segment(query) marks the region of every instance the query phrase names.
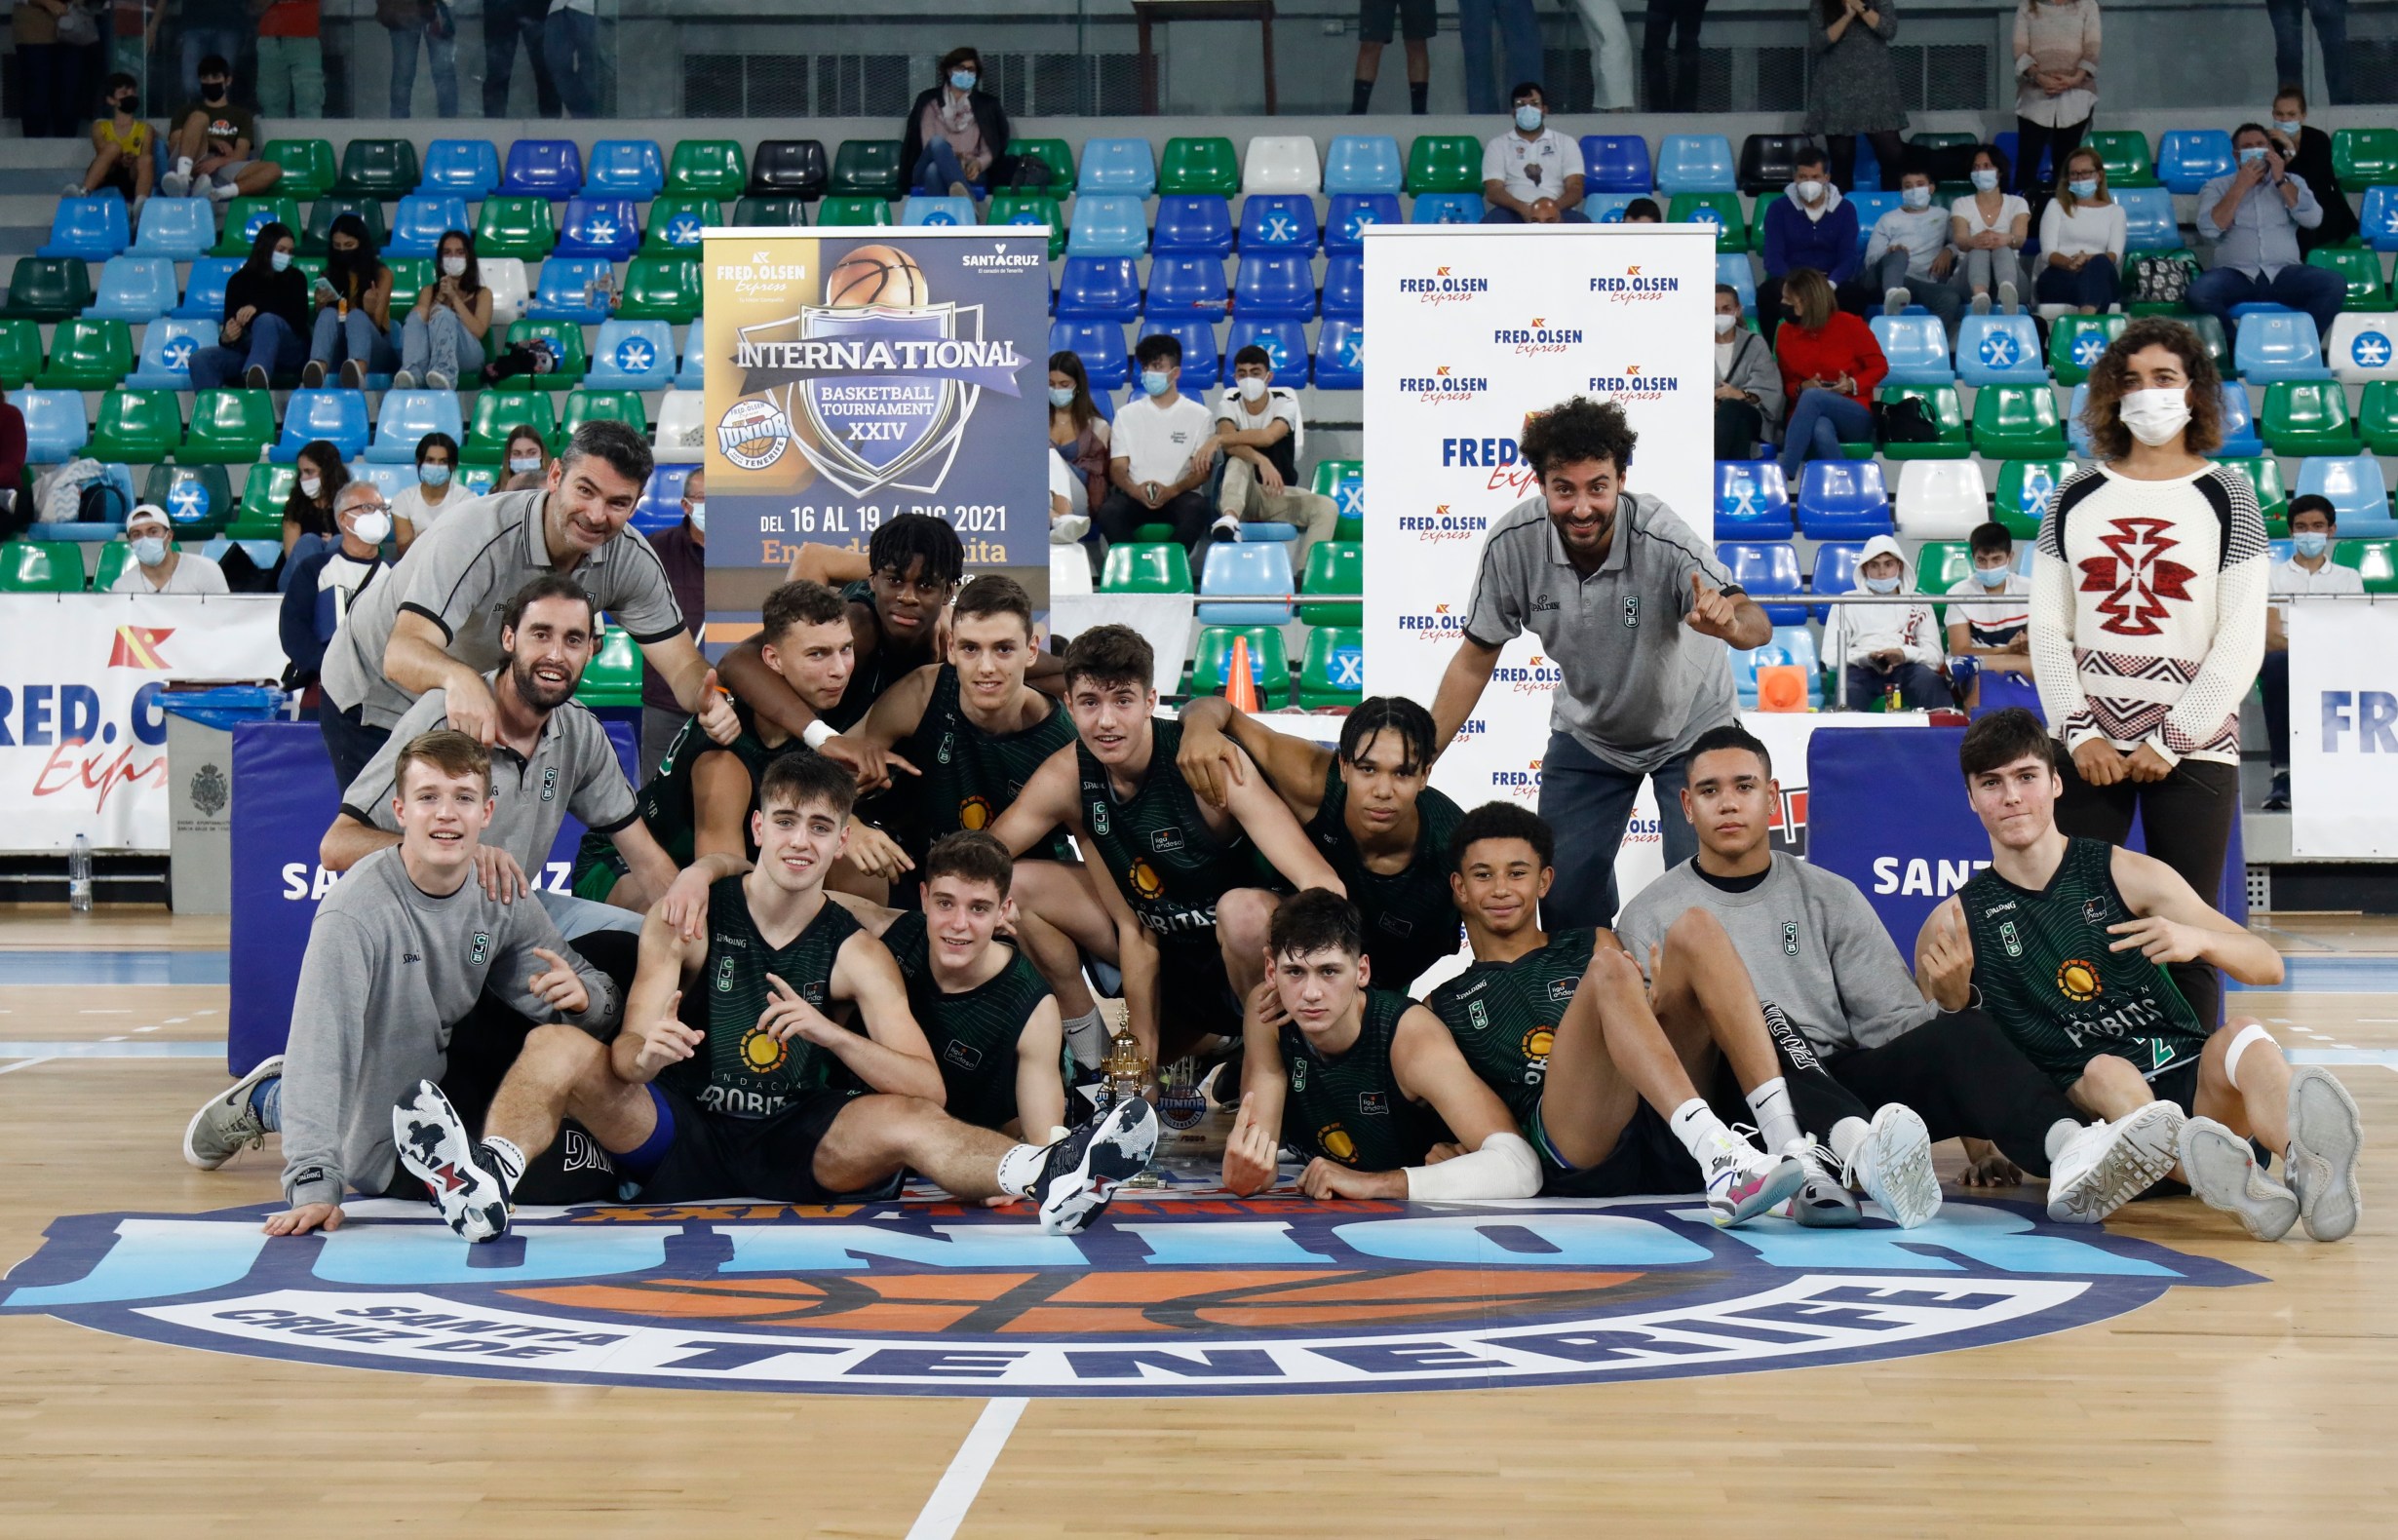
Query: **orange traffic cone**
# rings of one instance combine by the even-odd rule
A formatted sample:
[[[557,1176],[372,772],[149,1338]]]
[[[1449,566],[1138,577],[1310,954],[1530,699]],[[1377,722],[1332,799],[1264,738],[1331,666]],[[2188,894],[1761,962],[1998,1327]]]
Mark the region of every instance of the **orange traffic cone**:
[[[1252,670],[1248,639],[1244,636],[1236,636],[1233,641],[1227,674],[1224,695],[1234,709],[1247,713],[1257,713],[1259,709],[1258,697]]]

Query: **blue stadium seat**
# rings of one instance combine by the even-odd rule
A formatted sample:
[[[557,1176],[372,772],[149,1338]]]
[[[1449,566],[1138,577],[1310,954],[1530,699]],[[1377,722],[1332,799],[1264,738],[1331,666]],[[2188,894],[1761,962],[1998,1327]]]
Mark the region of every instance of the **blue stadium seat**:
[[[2074,386],[2069,397],[2065,421],[2069,450],[2075,457],[2085,459],[2093,457],[2092,441],[2083,420],[2088,389],[2086,382]],[[2236,382],[2227,382],[2234,389],[2238,388]]]
[[[547,197],[555,201],[571,197],[581,190],[584,181],[583,165],[578,145],[571,139],[521,138],[509,146],[501,191],[511,195]]]
[[[1716,463],[1714,520],[1714,538],[1719,541],[1789,541],[1794,534],[1793,516],[1785,478],[1776,460],[1720,461]]]
[[[1225,345],[1225,357],[1235,356],[1243,347],[1254,344],[1263,347],[1271,358],[1276,381],[1295,390],[1306,383],[1309,366],[1309,354],[1302,323],[1294,319],[1269,320],[1241,315],[1232,322]]]
[[[1050,352],[1072,351],[1081,361],[1095,394],[1120,389],[1125,385],[1129,366],[1122,323],[1111,320],[1060,319],[1051,325],[1049,339]]]
[[[1811,461],[1804,467],[1797,508],[1799,532],[1811,540],[1864,540],[1874,535],[1893,533],[1892,511],[1879,461],[1868,460]]]
[[[1241,257],[1233,292],[1235,314],[1259,319],[1312,319],[1316,313],[1316,294],[1310,258],[1301,252],[1269,252]]]
[[[1757,313],[1757,297],[1754,269],[1747,253],[1718,253],[1716,283],[1731,285],[1737,292],[1742,311],[1752,317]]]
[[[1139,196],[1111,194],[1100,195],[1083,194],[1075,199],[1067,244],[1067,256],[1141,256],[1148,250],[1148,230],[1144,204]]]
[[[1056,314],[1062,319],[1104,319],[1121,323],[1130,321],[1141,312],[1141,291],[1136,260],[1129,256],[1069,256],[1065,259],[1060,275]]]
[[[452,229],[473,236],[475,225],[462,195],[446,192],[413,194],[400,200],[391,228],[387,254],[401,256],[436,256],[442,237]]]
[[[1215,322],[1203,315],[1186,315],[1180,317],[1144,317],[1136,330],[1140,337],[1163,333],[1174,336],[1183,350],[1179,389],[1186,396],[1208,391],[1221,383],[1224,367],[1217,338]]]
[[[243,265],[243,259],[205,257],[192,262],[185,282],[182,301],[169,313],[178,318],[222,321],[226,285],[231,275]]]
[[[1951,364],[1947,331],[1938,318],[1928,314],[1888,316],[1877,314],[1869,317],[1869,326],[1890,367],[1884,383],[1899,385],[1933,385],[1953,383],[1957,373]]]
[[[1160,256],[1151,259],[1144,314],[1153,319],[1222,319],[1228,300],[1221,259],[1210,256]]]
[[[279,464],[293,463],[299,450],[314,440],[333,442],[345,459],[356,458],[366,450],[371,435],[365,395],[360,390],[321,389],[292,391],[285,410],[281,439],[270,452],[270,461]]]
[[[937,195],[910,195],[903,201],[900,223],[907,226],[931,226],[971,227],[979,223],[973,198],[966,196]]]
[[[1883,214],[1902,208],[1902,194],[1860,187],[1858,191],[1845,195],[1844,201],[1854,207],[1857,212],[1859,245],[1858,250],[1862,253],[1870,240],[1873,227]]]
[[[1160,256],[1211,256],[1220,261],[1231,253],[1234,242],[1232,218],[1228,200],[1217,194],[1184,194],[1160,197],[1155,230],[1149,243],[1153,254]]]
[[[1327,318],[1320,327],[1314,366],[1314,384],[1319,389],[1357,390],[1363,388],[1363,348],[1365,331],[1362,319]]]
[[[2173,207],[2173,193],[2162,187],[2137,188],[2111,188],[2111,196],[2123,207],[2127,223],[2127,251],[2170,250],[2183,247]]]
[[[2251,313],[2239,319],[2234,341],[2235,371],[2248,382],[2263,385],[2286,380],[2320,380],[2332,378],[2332,371],[2323,365],[2320,338],[2311,315],[2287,310],[2263,313]]]
[[[496,147],[490,140],[445,138],[432,141],[425,152],[421,190],[450,194],[475,202],[497,191],[502,173]]]
[[[82,312],[88,319],[112,319],[138,324],[163,315],[174,307],[177,297],[174,259],[163,256],[121,255],[110,258],[101,269],[95,301]]]
[[[207,198],[170,198],[155,196],[147,202],[133,250],[137,254],[165,256],[179,261],[193,261],[205,256],[216,239],[212,201]]]
[[[1155,156],[1146,137],[1090,138],[1084,146],[1076,190],[1080,193],[1122,194],[1145,200],[1155,193],[1157,181]]]
[[[611,263],[629,261],[639,246],[641,232],[635,204],[628,198],[578,196],[568,201],[554,256],[562,258],[597,257]]]
[[[1355,253],[1363,250],[1362,232],[1367,226],[1376,223],[1403,223],[1405,215],[1396,193],[1340,193],[1333,197],[1323,221],[1325,250],[1331,255]]]
[[[675,389],[700,391],[705,389],[704,319],[695,317],[690,327],[684,346],[685,353],[673,382]]]
[[[352,480],[366,481],[375,485],[387,501],[397,498],[409,486],[416,484],[417,478],[412,466],[354,460],[346,467]]]
[[[368,463],[405,465],[413,463],[419,441],[430,433],[445,433],[461,443],[465,438],[459,395],[453,391],[416,390],[392,390],[382,395],[375,435],[364,457]]]
[[[1289,597],[1278,603],[1253,599],[1212,603],[1208,596],[1221,594],[1291,596],[1295,588],[1288,548],[1276,543],[1218,542],[1209,546],[1201,576],[1196,617],[1201,625],[1287,625],[1293,617]]]
[[[2172,194],[2194,195],[2214,176],[2231,173],[2237,166],[2230,134],[2221,130],[2175,130],[2164,133],[2154,172]]]
[[[1322,312],[1328,318],[1362,319],[1365,296],[1364,282],[1364,266],[1362,254],[1342,254],[1330,257],[1327,262],[1322,299]]]
[[[1639,135],[1586,135],[1578,141],[1584,163],[1585,192],[1647,194],[1654,185],[1646,140]]]
[[[221,325],[213,320],[161,317],[146,323],[137,367],[122,383],[129,388],[187,391],[194,388],[189,375],[189,359],[198,348],[215,344]]]
[[[1667,195],[1683,192],[1736,192],[1736,162],[1729,138],[1721,135],[1670,135],[1663,138],[1655,163],[1656,190]]]
[[[1819,595],[1837,595],[1854,592],[1857,587],[1855,574],[1862,549],[1862,540],[1826,542],[1818,546],[1808,587],[1810,592]],[[1820,624],[1828,622],[1830,606],[1812,606],[1812,617]]]
[[[671,325],[663,320],[612,320],[602,324],[592,351],[592,364],[584,383],[592,388],[647,391],[670,388],[676,375],[676,356]]]
[[[61,198],[56,209],[49,241],[36,250],[40,257],[81,257],[89,261],[104,261],[126,250],[130,241],[128,211],[123,197],[113,189],[101,195]]]
[[[2360,217],[2362,238],[2376,250],[2381,252],[2398,251],[2398,186],[2375,186],[2364,193]]]
[[[598,285],[602,276],[613,282],[613,266],[605,257],[551,257],[542,263],[536,290],[526,314],[539,319],[596,325],[608,319],[610,297],[599,291]]]
[[[80,390],[40,390],[28,388],[9,393],[5,399],[24,415],[28,464],[58,465],[73,457],[90,441],[90,427],[86,418]]]
[[[2244,458],[2262,456],[2266,452],[2255,423],[2245,387],[2238,380],[2224,380],[2221,382],[2223,406],[2223,442],[2219,453],[2225,456]]]
[[[1275,251],[1312,252],[1321,238],[1312,198],[1295,195],[1251,195],[1244,201],[1239,231],[1239,250],[1244,253]]]
[[[644,203],[655,199],[665,186],[664,158],[659,145],[650,139],[602,139],[594,143],[582,191],[591,196],[628,199]]]
[[[1725,540],[1719,534],[1716,553],[1735,583],[1760,603],[1769,596],[1802,593],[1801,576],[1796,548],[1785,539],[1764,541]],[[1806,610],[1801,604],[1764,604],[1769,619],[1777,626],[1803,624]]]
[[[658,464],[654,467],[636,513],[637,521],[646,520],[650,523],[641,530],[644,534],[671,527],[682,518],[680,504],[684,483],[698,466]]]
[[[2029,314],[1966,316],[1959,321],[1954,361],[1957,377],[1970,386],[2012,384],[2048,385],[2049,378],[2034,322]]]
[[[1425,193],[1415,197],[1409,222],[1419,225],[1448,224],[1477,224],[1481,222],[1485,210],[1482,198],[1476,193]]]
[[[1396,195],[1404,188],[1405,161],[1396,137],[1388,135],[1338,135],[1326,150],[1322,188],[1328,195],[1358,194]]]
[[[2319,495],[2331,500],[2336,513],[2338,531],[2342,538],[2379,537],[2398,533],[2398,527],[2392,527],[2389,492],[2379,459],[2369,453],[2356,456],[2322,456],[2301,459],[2296,489],[2297,495]]]
[[[1993,135],[1991,141],[2004,154],[2008,167],[2014,168],[2019,160],[2020,136],[2019,131],[2009,130]],[[2039,167],[2033,169],[2033,183],[2042,188],[2052,187],[2055,181],[2054,156],[2053,147],[2044,147]],[[1861,184],[1867,181],[1861,168],[1857,179]]]
[[[1626,210],[1639,194],[1619,192],[1615,193],[1592,193],[1586,195],[1582,208],[1587,216],[1595,223],[1611,224],[1621,223]]]

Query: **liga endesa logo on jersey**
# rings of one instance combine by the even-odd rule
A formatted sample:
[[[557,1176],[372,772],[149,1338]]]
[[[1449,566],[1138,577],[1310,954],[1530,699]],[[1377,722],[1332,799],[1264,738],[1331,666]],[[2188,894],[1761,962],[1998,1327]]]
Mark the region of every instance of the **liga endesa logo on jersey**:
[[[1403,516],[1397,520],[1398,530],[1412,534],[1418,544],[1435,544],[1448,541],[1478,540],[1488,529],[1490,520],[1487,516],[1454,513],[1449,503],[1435,506],[1429,514]]]
[[[1463,273],[1447,264],[1426,275],[1404,277],[1397,280],[1399,293],[1415,297],[1419,303],[1430,305],[1459,304],[1486,295],[1490,291],[1490,281],[1487,278]]]
[[[0,1312],[47,1314],[115,1334],[269,1359],[485,1378],[772,1392],[992,1396],[1328,1393],[1494,1387],[1685,1376],[1903,1357],[2033,1336],[2127,1313],[2177,1286],[2224,1287],[2262,1281],[2231,1266],[2087,1227],[2050,1225],[2032,1205],[1953,1201],[1921,1228],[1811,1229],[1775,1219],[1719,1231],[1697,1198],[1441,1205],[1233,1198],[1188,1177],[1155,1200],[1121,1199],[1085,1234],[1048,1237],[1024,1215],[934,1197],[828,1209],[751,1204],[525,1212],[505,1244],[470,1251],[421,1205],[361,1202],[333,1234],[271,1240],[259,1231],[266,1207],[190,1215],[108,1213],[62,1218],[0,1289]]]

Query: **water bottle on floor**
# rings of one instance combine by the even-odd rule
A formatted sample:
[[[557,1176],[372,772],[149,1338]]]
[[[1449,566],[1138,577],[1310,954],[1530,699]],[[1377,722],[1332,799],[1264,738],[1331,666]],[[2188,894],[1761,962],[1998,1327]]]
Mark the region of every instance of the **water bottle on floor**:
[[[79,832],[74,838],[68,857],[68,896],[71,912],[89,913],[93,906],[93,889],[91,848],[86,836]]]

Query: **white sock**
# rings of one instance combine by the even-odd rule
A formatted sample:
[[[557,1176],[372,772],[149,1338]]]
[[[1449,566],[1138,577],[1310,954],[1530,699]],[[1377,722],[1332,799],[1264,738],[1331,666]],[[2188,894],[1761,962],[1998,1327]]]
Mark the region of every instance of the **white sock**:
[[[1785,1078],[1777,1075],[1748,1093],[1746,1099],[1756,1116],[1766,1149],[1777,1152],[1785,1150],[1791,1142],[1803,1136],[1793,1112]]]
[[[1828,1142],[1843,1166],[1854,1167],[1856,1163],[1856,1152],[1870,1134],[1870,1127],[1866,1121],[1849,1115],[1837,1121],[1830,1132]]]
[[[1004,1194],[1015,1197],[1027,1195],[1038,1177],[1045,1160],[1046,1150],[1039,1146],[1018,1143],[999,1159],[995,1178],[996,1184]]]
[[[2071,1119],[2058,1119],[2048,1130],[2044,1138],[2044,1151],[2052,1165],[2074,1136],[2081,1132],[2083,1125]]]
[[[1702,1098],[1693,1097],[1674,1110],[1668,1124],[1693,1159],[1704,1166],[1712,1152],[1711,1144],[1719,1135],[1732,1138],[1731,1133]]]
[[[1065,1020],[1063,1024],[1064,1039],[1077,1063],[1087,1068],[1097,1068],[1104,1059],[1109,1043],[1109,1036],[1101,1008],[1096,1006],[1088,1014]]]
[[[522,1150],[511,1141],[503,1137],[487,1136],[481,1142],[482,1152],[489,1158],[505,1185],[512,1190],[520,1181],[527,1162]]]

